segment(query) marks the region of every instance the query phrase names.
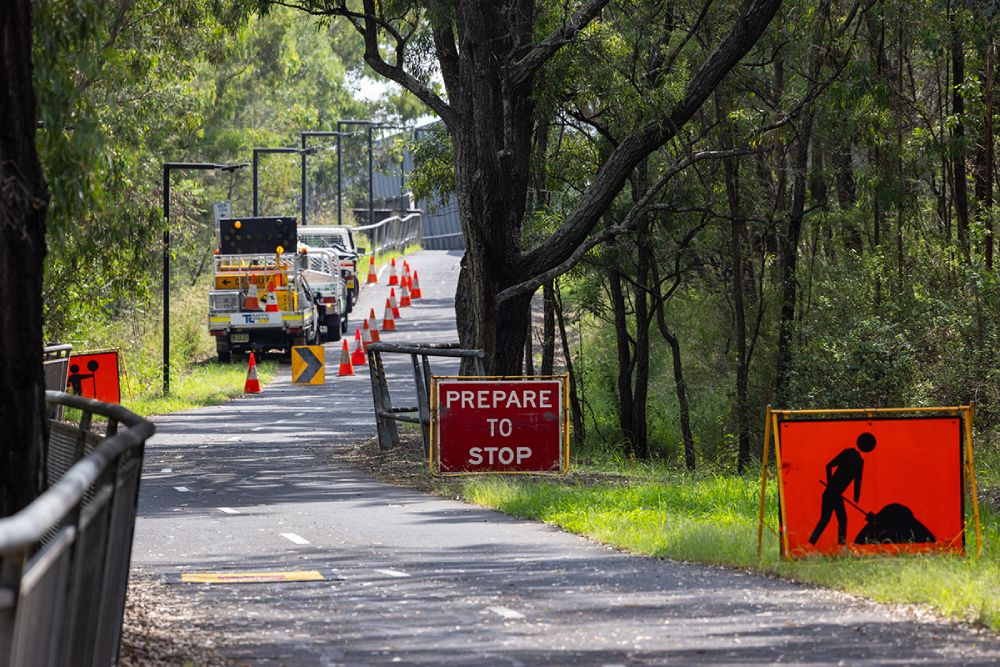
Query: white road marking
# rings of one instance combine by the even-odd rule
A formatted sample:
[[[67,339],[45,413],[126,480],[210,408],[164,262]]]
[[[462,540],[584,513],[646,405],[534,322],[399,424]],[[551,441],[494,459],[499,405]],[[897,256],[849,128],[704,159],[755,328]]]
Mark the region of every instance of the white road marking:
[[[160,472],[163,473],[172,473],[174,469],[170,468],[162,468]]]
[[[376,569],[375,572],[388,576],[396,578],[404,578],[412,576],[404,572],[398,570],[388,569]]]
[[[232,442],[240,440],[241,436],[232,436],[226,439],[228,441]]]
[[[229,514],[240,514],[240,512],[232,508],[228,507],[219,507],[218,509],[224,513]]]
[[[186,487],[182,486],[175,486],[177,487],[173,487],[176,491],[185,493],[190,491],[191,490]]]
[[[522,619],[526,617],[521,613],[503,606],[493,606],[486,609],[506,619]]]
[[[303,545],[310,544],[310,542],[304,538],[296,534],[292,533],[281,533],[280,536],[298,545]]]

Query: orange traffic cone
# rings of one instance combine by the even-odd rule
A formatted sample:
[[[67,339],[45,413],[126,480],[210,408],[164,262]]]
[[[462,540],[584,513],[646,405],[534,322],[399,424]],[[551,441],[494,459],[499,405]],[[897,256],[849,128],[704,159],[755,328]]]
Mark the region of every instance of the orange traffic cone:
[[[407,285],[403,284],[401,288],[401,295],[399,305],[399,307],[408,307],[412,305],[409,291]]]
[[[351,357],[351,362],[353,366],[358,366],[366,364],[367,362],[361,336],[360,329],[356,327],[355,344]]]
[[[243,310],[260,311],[259,297],[256,282],[251,280],[248,292],[244,298],[243,305]]]
[[[261,389],[257,373],[254,353],[251,351],[249,356],[247,377],[245,383],[244,394],[261,393]]]
[[[372,342],[380,342],[380,334],[373,307],[371,308],[369,318],[367,321]]]
[[[382,331],[395,331],[396,329],[393,313],[393,310],[389,299],[387,299],[386,304],[384,318],[382,327]]]
[[[348,347],[348,343],[346,339],[343,340],[341,359],[338,372],[338,376],[350,376],[355,375],[351,361],[351,356]]]
[[[279,309],[273,281],[268,283],[268,291],[266,301],[265,312],[279,312]]]
[[[364,351],[367,352],[368,347],[373,341],[367,319],[363,320],[362,337],[362,343]]]
[[[422,299],[422,293],[419,285],[419,281],[418,272],[414,270],[412,278],[412,282],[410,291],[411,299]]]
[[[397,271],[395,258],[393,257],[391,260],[389,282],[387,283],[391,286],[399,284],[399,279]]]
[[[389,302],[391,306],[392,312],[394,318],[400,318],[399,306],[397,302],[394,288],[391,288],[390,293]]]
[[[408,264],[404,262],[404,270],[403,275],[401,281],[401,285],[405,285],[409,283],[411,276],[410,268]]]
[[[367,278],[367,284],[373,284],[377,283],[377,276],[376,272],[375,265],[374,255],[370,256],[369,270]]]

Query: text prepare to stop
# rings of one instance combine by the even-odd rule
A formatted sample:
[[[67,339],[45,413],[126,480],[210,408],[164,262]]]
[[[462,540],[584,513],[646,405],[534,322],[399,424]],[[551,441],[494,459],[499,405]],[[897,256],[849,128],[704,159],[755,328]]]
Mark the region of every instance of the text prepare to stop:
[[[517,388],[508,390],[501,388],[500,389],[468,390],[449,389],[444,392],[444,398],[445,406],[449,408],[456,406],[465,409],[528,408],[553,409],[553,389],[527,389]]]
[[[496,381],[442,381],[439,394],[440,416],[440,463],[442,472],[552,471],[560,469],[561,438],[560,434],[561,382],[549,380],[514,381],[500,380]]]

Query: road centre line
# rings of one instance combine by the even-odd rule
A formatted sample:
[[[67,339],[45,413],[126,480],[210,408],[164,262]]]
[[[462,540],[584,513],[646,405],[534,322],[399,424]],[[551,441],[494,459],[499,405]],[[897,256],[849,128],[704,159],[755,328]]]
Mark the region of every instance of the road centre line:
[[[162,473],[172,473],[174,469],[170,468],[163,468],[159,471]]]
[[[292,533],[281,533],[280,536],[298,545],[303,545],[310,544],[310,542],[304,538],[296,534]]]
[[[512,620],[525,618],[524,614],[521,613],[503,606],[495,606],[491,607],[487,607],[487,610],[496,614],[506,619]]]
[[[407,573],[398,570],[390,569],[375,569],[374,572],[386,575],[391,577],[398,578],[404,578],[412,576]]]
[[[229,514],[240,514],[240,512],[232,508],[228,507],[219,507],[218,509],[224,513]]]
[[[176,491],[184,493],[190,492],[190,489],[184,486],[176,486],[174,487],[173,487]]]

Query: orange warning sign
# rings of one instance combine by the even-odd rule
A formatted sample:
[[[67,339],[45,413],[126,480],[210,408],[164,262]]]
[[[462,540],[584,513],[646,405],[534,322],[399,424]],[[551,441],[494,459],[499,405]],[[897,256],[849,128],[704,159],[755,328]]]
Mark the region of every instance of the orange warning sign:
[[[89,353],[71,354],[67,379],[67,392],[109,403],[121,403],[118,351],[109,351]]]
[[[783,554],[793,558],[809,554],[922,552],[929,551],[964,552],[964,494],[961,416],[929,417],[905,417],[811,420],[779,420],[776,447],[779,466],[779,490]]]

